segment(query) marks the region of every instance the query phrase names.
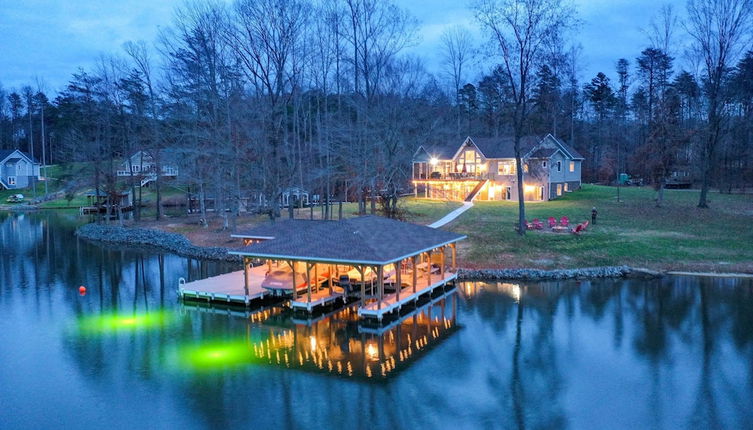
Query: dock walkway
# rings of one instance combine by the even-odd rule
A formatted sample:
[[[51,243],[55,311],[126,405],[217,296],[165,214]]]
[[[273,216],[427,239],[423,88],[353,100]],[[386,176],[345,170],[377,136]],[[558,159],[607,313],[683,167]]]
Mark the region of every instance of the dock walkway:
[[[358,317],[369,318],[375,318],[381,321],[385,315],[396,311],[399,312],[400,308],[405,305],[414,303],[420,298],[425,295],[429,295],[438,288],[445,288],[443,287],[457,278],[457,273],[446,273],[444,277],[438,274],[432,274],[430,282],[424,282],[424,279],[420,279],[416,286],[416,291],[413,293],[413,287],[409,284],[401,289],[399,301],[397,293],[393,293],[384,295],[380,307],[378,300],[370,303],[358,309]]]
[[[205,300],[211,302],[248,305],[252,301],[263,299],[270,293],[260,286],[266,272],[266,267],[258,266],[250,269],[249,285],[247,293],[244,287],[244,274],[242,270],[186,283],[182,277],[179,281],[178,293],[181,298],[186,299]]]

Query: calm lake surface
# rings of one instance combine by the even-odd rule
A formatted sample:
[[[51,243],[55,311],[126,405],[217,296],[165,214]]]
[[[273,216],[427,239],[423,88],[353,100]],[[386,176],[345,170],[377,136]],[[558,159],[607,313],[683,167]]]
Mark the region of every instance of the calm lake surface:
[[[200,428],[241,427],[281,429],[566,428],[753,428],[753,283],[749,280],[678,277],[655,281],[620,281],[533,283],[463,283],[455,291],[428,303],[400,323],[382,330],[361,326],[350,309],[315,321],[297,320],[281,308],[272,306],[249,314],[180,303],[175,292],[179,277],[194,279],[237,269],[231,266],[185,259],[152,251],[97,246],[74,238],[75,217],[42,212],[0,215],[0,428]],[[88,286],[87,295],[79,295],[79,285]]]

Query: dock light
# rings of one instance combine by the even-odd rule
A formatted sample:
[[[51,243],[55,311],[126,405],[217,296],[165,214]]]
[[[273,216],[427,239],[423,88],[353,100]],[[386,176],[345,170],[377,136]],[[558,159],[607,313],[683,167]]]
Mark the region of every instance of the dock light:
[[[86,287],[84,286],[79,286],[79,288],[78,290],[80,295],[83,296],[86,294]]]
[[[438,163],[438,159],[434,157],[432,157],[429,162],[432,166],[436,166]]]
[[[254,355],[251,345],[244,339],[227,342],[213,342],[197,344],[192,344],[181,347],[174,351],[178,366],[192,370],[209,370],[219,368],[249,364],[260,361]]]
[[[314,336],[310,336],[310,344],[312,351],[315,351],[317,346],[317,341],[315,337]]]
[[[366,347],[366,354],[368,359],[372,361],[377,361],[378,359],[378,351],[376,347],[373,343],[369,343]]]
[[[81,333],[86,334],[98,334],[113,333],[143,329],[162,327],[166,325],[174,318],[174,314],[163,311],[155,311],[146,313],[131,313],[125,314],[113,313],[98,315],[90,315],[79,318],[78,323],[78,328]]]

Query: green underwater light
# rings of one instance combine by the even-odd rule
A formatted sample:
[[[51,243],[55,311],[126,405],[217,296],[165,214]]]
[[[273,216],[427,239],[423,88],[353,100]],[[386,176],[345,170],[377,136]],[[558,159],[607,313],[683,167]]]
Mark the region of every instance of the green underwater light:
[[[78,328],[82,333],[91,334],[102,334],[162,327],[168,324],[174,318],[174,314],[166,311],[152,311],[154,312],[134,313],[113,313],[98,315],[90,315],[79,318],[78,323]]]
[[[180,347],[175,351],[177,360],[180,367],[192,370],[207,370],[255,363],[259,361],[247,340],[241,339],[242,340],[225,341],[221,341],[197,344],[191,344]]]

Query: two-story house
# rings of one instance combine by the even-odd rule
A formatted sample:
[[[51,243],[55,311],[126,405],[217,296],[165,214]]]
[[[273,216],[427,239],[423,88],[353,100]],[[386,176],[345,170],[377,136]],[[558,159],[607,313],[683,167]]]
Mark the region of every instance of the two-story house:
[[[27,187],[31,184],[33,180],[38,180],[40,173],[40,163],[31,158],[28,154],[19,150],[0,150],[0,188],[11,189],[22,189]]]
[[[413,158],[412,183],[416,197],[452,200],[518,200],[518,195],[514,143],[512,137],[486,138],[467,137],[464,141],[422,146],[418,148]],[[581,165],[584,158],[573,148],[549,134],[544,137],[528,136],[521,139],[524,189],[525,201],[541,201],[554,199],[581,186]]]
[[[140,185],[144,186],[157,179],[157,167],[153,156],[147,151],[138,151],[122,162],[119,170],[116,173],[118,177],[128,177],[132,176],[140,178]],[[178,176],[178,166],[163,160],[160,169],[160,176],[174,178]]]

